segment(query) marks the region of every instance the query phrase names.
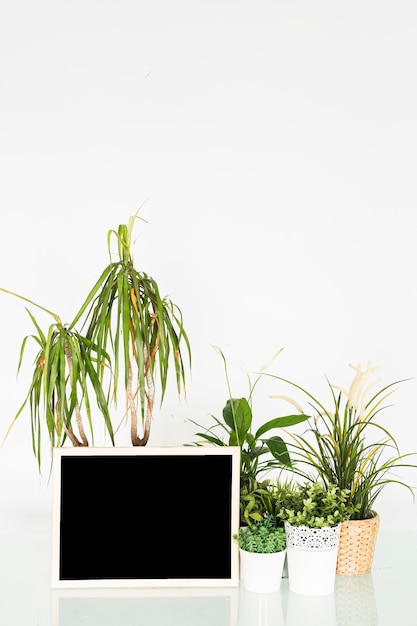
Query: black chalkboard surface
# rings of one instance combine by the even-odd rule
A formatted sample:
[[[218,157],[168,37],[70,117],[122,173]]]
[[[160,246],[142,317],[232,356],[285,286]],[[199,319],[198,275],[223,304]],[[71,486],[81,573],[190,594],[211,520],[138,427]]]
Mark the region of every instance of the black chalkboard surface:
[[[239,502],[239,447],[179,447],[171,448],[133,447],[129,448],[58,448],[54,450],[53,469],[53,544],[52,587],[206,586],[229,586],[238,584],[238,558],[236,545],[232,537],[238,528]]]

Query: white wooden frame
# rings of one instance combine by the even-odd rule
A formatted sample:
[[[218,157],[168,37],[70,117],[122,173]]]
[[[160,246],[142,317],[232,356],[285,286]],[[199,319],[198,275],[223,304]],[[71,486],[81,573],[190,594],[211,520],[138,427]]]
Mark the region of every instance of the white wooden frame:
[[[52,588],[62,589],[166,587],[233,587],[239,585],[239,561],[237,544],[233,539],[233,534],[237,533],[239,525],[240,458],[240,447],[193,446],[187,447],[146,447],[94,447],[54,448],[53,453],[52,530]],[[191,576],[187,578],[154,578],[150,577],[128,578],[119,575],[114,578],[107,576],[103,578],[85,578],[61,576],[62,541],[61,532],[62,525],[61,512],[65,496],[61,487],[61,467],[66,458],[71,459],[97,457],[103,457],[110,460],[114,457],[128,457],[134,456],[166,458],[172,456],[189,457],[225,455],[231,458],[231,488],[230,509],[226,512],[230,519],[230,540],[227,545],[230,552],[230,575],[219,577],[199,578]],[[205,558],[204,544],[188,547],[198,553],[201,560]],[[213,522],[221,513],[208,510],[207,515]],[[211,494],[205,494],[209,506],[210,497],[215,505],[215,488]],[[140,476],[138,482],[138,502],[140,502]],[[103,537],[103,550],[106,550],[106,539]],[[88,555],[84,552],[80,559],[88,559]],[[176,477],[172,477],[174,486]],[[98,532],[104,532],[102,527]],[[117,543],[117,536],[113,539]]]
[[[168,603],[170,599],[175,600],[174,608],[179,598],[189,601],[194,611],[187,611],[183,617],[182,626],[195,626],[196,615],[201,611],[205,611],[216,616],[216,626],[238,626],[239,604],[239,587],[234,586],[220,587],[194,588],[190,587],[154,588],[134,588],[66,589],[52,589],[52,625],[59,626],[63,618],[67,624],[71,622],[75,615],[82,615],[84,625],[97,624],[97,616],[107,611],[112,615],[116,615],[120,612],[126,611],[124,601],[128,600],[133,614],[141,615],[142,600],[146,600],[147,615],[153,619],[153,625],[158,626],[167,622],[167,617],[163,610],[163,605]],[[87,600],[90,615],[83,604],[83,600]],[[124,612],[121,621],[125,623],[123,618]]]

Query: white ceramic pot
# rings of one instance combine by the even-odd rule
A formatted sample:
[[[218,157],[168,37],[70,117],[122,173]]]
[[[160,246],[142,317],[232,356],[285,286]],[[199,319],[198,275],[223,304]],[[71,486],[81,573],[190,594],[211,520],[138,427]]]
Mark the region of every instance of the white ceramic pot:
[[[261,553],[253,553],[240,549],[240,557],[241,573],[245,589],[252,592],[259,593],[271,593],[280,590],[286,551],[284,551],[269,554]]]
[[[304,526],[293,526],[286,521],[285,528],[287,543],[287,554],[289,589],[295,593],[307,595],[326,595],[334,592],[336,572],[336,567],[340,535],[340,523],[338,526],[315,529]]]

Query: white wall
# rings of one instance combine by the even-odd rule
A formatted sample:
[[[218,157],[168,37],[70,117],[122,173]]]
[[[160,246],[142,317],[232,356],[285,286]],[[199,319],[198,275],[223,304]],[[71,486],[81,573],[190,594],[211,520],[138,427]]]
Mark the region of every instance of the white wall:
[[[152,275],[182,309],[193,348],[193,375],[186,403],[171,396],[155,419],[152,443],[181,444],[194,432],[186,418],[208,421],[210,412],[219,415],[227,394],[221,362],[211,345],[220,345],[228,355],[235,395],[246,394],[246,381],[239,364],[254,372],[280,347],[285,347],[272,371],[294,379],[318,394],[326,393],[325,375],[342,384],[350,382],[349,362],[378,364],[384,383],[402,377],[413,378],[397,392],[388,422],[404,452],[417,448],[416,405],[416,321],[415,246],[417,106],[417,7],[414,0],[353,0],[349,2],[298,0],[217,1],[141,0],[4,2],[0,12],[0,207],[0,286],[25,294],[70,320],[107,260],[106,233],[133,214],[142,203],[147,225],[137,225],[136,266]],[[50,492],[46,477],[39,479],[30,446],[28,415],[19,420],[0,452],[0,531],[46,530],[49,526]],[[26,392],[28,370],[15,381],[20,341],[32,329],[22,303],[1,293],[1,397],[0,428],[2,436]],[[377,505],[386,527],[417,527],[417,508],[406,491],[389,488]],[[256,420],[260,423],[279,414],[279,406],[267,397],[278,390],[271,382],[260,387],[256,402]],[[401,475],[417,485],[417,476],[406,472]]]

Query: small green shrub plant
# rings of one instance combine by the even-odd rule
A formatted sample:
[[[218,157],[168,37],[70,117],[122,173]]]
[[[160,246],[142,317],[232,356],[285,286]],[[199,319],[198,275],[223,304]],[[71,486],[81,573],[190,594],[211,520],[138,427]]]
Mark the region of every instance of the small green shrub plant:
[[[269,554],[283,551],[286,547],[286,540],[284,528],[278,525],[274,516],[270,514],[266,514],[261,520],[254,521],[250,526],[244,527],[240,527],[238,533],[234,535],[234,539],[238,544],[239,548],[245,551],[253,553],[265,553]]]
[[[307,481],[303,484],[295,484],[284,487],[278,486],[276,499],[280,506],[277,517],[282,523],[287,522],[295,526],[306,526],[310,528],[322,528],[328,526],[336,526],[340,523],[352,517],[356,508],[350,503],[350,491],[346,489],[341,489],[335,484],[324,485],[323,483]]]

